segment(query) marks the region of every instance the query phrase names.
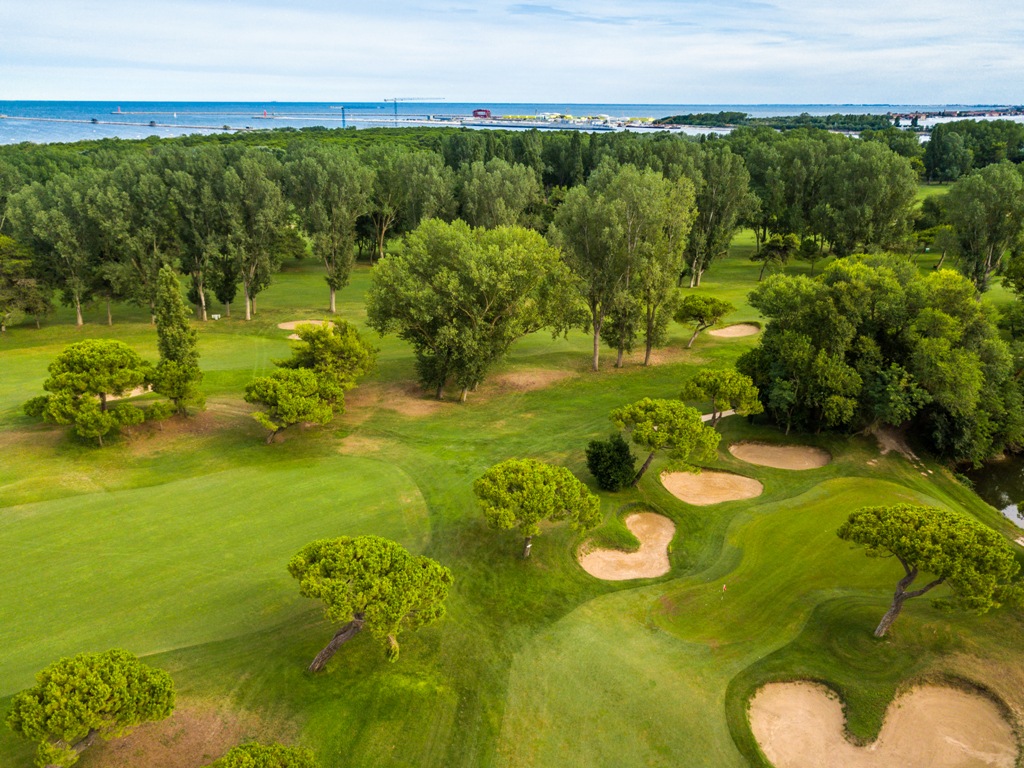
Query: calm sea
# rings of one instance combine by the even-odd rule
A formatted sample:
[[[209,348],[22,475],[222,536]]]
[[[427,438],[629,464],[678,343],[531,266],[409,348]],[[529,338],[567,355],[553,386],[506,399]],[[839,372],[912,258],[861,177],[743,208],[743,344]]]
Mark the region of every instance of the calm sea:
[[[897,105],[803,104],[721,105],[692,104],[518,104],[460,103],[407,101],[366,103],[204,102],[140,102],[0,101],[0,144],[61,142],[114,137],[134,140],[154,135],[163,137],[258,128],[326,126],[359,128],[418,125],[425,120],[471,115],[473,109],[489,109],[494,116],[511,115],[569,114],[577,117],[606,115],[617,118],[656,117],[699,112],[740,111],[755,116],[795,115],[806,112],[813,115],[932,111],[947,109],[983,109],[987,105]]]

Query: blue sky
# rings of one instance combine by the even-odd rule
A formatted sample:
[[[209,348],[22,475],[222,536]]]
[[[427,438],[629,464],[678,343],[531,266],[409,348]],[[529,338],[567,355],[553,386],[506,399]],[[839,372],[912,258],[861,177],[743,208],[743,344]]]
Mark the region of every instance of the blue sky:
[[[688,0],[468,2],[461,0],[297,0],[289,3],[260,0],[34,0],[5,2],[0,59],[0,99],[375,101],[392,96],[438,97],[449,101],[691,103],[1024,103],[1024,4],[1018,0],[847,0]]]

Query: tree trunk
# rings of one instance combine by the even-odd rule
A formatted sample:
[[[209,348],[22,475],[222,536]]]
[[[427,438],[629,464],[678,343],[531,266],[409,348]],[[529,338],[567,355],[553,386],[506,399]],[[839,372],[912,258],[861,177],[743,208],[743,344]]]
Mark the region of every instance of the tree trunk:
[[[462,387],[460,395],[460,402],[465,403],[467,399],[468,389],[467,387]]]
[[[339,630],[325,648],[320,651],[309,666],[307,671],[314,673],[322,671],[327,663],[340,648],[346,642],[356,635],[362,628],[365,620],[362,613],[356,614],[353,619]]]
[[[250,299],[251,309],[252,315],[255,316],[256,312],[256,297],[254,294]]]
[[[532,548],[532,540],[533,536],[531,535],[525,537],[523,555],[523,559],[528,559],[530,555]]]
[[[265,441],[265,444],[270,445],[273,441],[277,433],[281,430],[274,430],[270,432]]]
[[[906,600],[906,599],[901,593],[897,593],[890,607],[874,632],[874,637],[879,638],[885,636],[892,624],[899,615]]]
[[[700,323],[698,323],[688,343],[686,348],[689,349],[691,348],[693,343],[699,334],[706,326],[702,327]]]
[[[107,409],[107,393],[100,393],[99,395],[101,408],[101,412],[105,412]]]
[[[891,606],[884,616],[873,634],[877,638],[884,637],[892,624],[901,612],[904,603],[908,600],[922,595],[944,582],[945,578],[941,577],[921,588],[907,593],[906,588],[913,582],[918,574],[917,566],[911,568],[901,557],[897,556],[905,568],[906,576],[898,582]]]
[[[632,487],[637,487],[640,480],[647,470],[652,462],[655,455],[655,451],[652,451],[633,480]]]
[[[443,400],[443,395],[444,383],[442,382],[437,386],[436,393],[436,399]]]
[[[199,299],[200,320],[206,322],[208,318],[207,310],[205,300],[205,288],[201,277],[196,284],[197,292]]]
[[[624,347],[620,345],[617,351],[617,357],[615,365],[616,368],[621,368],[623,364]]]
[[[650,359],[652,351],[652,345],[649,339],[645,345],[645,352],[644,365],[645,367],[650,365]]]
[[[330,287],[330,308],[329,310],[331,314],[336,314],[336,291],[334,287]]]
[[[76,326],[80,327],[84,324],[83,320],[81,304],[80,298],[76,293],[74,297],[74,302],[76,313]]]
[[[107,322],[108,326],[112,326],[112,321],[111,300],[109,296],[106,299]]]
[[[91,729],[83,739],[70,747],[78,754],[80,754],[86,749],[93,744],[98,734],[97,729]],[[44,768],[61,768],[55,764],[47,764]]]
[[[243,285],[243,289],[245,304],[245,320],[248,321],[252,319],[252,300],[249,294],[248,286]]]
[[[230,312],[231,306],[230,302],[226,303],[224,303],[224,307],[225,315],[226,318],[230,318],[231,316]]]

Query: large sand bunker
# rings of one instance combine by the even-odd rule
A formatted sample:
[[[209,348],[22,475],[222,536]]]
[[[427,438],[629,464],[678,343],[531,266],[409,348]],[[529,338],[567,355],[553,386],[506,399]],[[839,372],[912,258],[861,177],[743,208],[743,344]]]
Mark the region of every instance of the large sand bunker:
[[[290,321],[279,323],[277,327],[283,330],[294,330],[301,325],[312,325],[317,326],[325,324],[333,328],[335,324],[331,321],[319,320],[293,320],[295,321]]]
[[[817,768],[821,766],[841,766],[845,768],[978,768],[990,766],[1013,768],[1016,762],[1017,746],[1013,731],[994,703],[983,696],[952,688],[929,685],[910,690],[890,706],[877,741],[866,747],[856,747],[845,738],[843,708],[837,697],[824,686],[808,683],[772,683],[761,688],[751,701],[749,717],[752,731],[766,757],[777,768]]]
[[[809,446],[789,445],[776,445],[753,442],[743,442],[730,445],[729,450],[732,455],[741,460],[752,464],[787,470],[804,470],[822,467],[830,463],[831,457],[829,453],[819,448]]]
[[[661,475],[661,481],[667,490],[682,501],[695,505],[709,505],[723,502],[758,497],[763,491],[763,485],[755,479],[731,473],[704,470],[699,473],[681,472],[666,472]]]
[[[578,557],[581,567],[590,574],[600,579],[617,581],[662,576],[670,570],[668,547],[674,535],[675,525],[671,520],[661,515],[649,512],[631,514],[625,520],[625,524],[641,543],[637,552],[603,549],[595,549],[588,552],[581,551]]]
[[[709,330],[708,335],[721,338],[733,338],[751,336],[760,333],[760,327],[754,324],[742,323],[724,327],[719,329]]]

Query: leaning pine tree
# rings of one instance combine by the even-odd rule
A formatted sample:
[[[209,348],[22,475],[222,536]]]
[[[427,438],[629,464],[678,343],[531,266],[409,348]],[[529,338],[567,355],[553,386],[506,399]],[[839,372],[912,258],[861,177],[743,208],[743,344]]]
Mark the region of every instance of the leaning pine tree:
[[[975,519],[961,512],[903,504],[865,507],[853,512],[837,532],[840,538],[864,546],[869,557],[895,557],[906,574],[898,581],[891,604],[874,633],[875,637],[884,637],[908,600],[921,596],[942,585],[949,588],[951,595],[935,602],[938,607],[956,607],[981,614],[1006,603],[1020,604],[1024,591],[1018,576],[1020,566],[1007,540],[997,532]],[[926,573],[929,582],[915,589],[910,589],[918,576]]]
[[[167,397],[180,415],[186,416],[188,406],[201,407],[204,399],[198,387],[202,379],[202,373],[198,366],[197,333],[189,324],[190,314],[181,296],[181,291],[177,276],[171,266],[165,266],[159,271],[154,312],[156,323],[160,358],[153,377],[153,390]]]
[[[444,603],[453,580],[449,569],[427,557],[410,553],[397,543],[376,535],[317,540],[309,544],[293,557],[288,566],[289,573],[299,581],[300,593],[304,596],[323,600],[325,616],[330,620],[345,622],[332,639],[317,655],[307,670],[314,673],[321,671],[340,647],[363,629],[385,644],[387,659],[396,661],[399,653],[398,634],[404,630],[415,630],[443,617],[445,613]]]

